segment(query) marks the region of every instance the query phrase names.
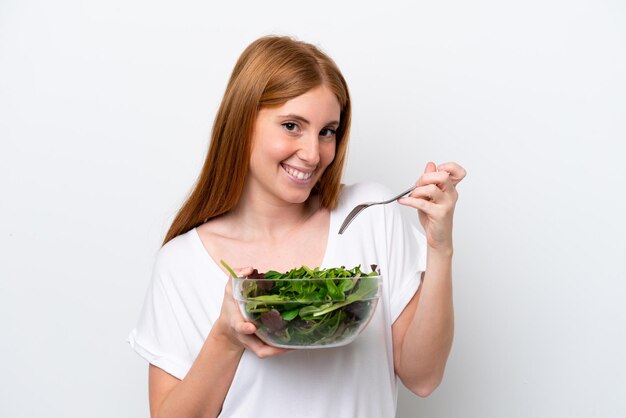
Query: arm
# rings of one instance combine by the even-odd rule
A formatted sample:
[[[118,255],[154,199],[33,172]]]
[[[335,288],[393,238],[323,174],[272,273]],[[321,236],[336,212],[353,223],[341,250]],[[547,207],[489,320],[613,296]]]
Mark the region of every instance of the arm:
[[[452,286],[449,265],[445,256],[432,256],[429,252],[428,259],[428,270],[422,276],[422,284],[412,299],[392,326],[394,357],[394,365],[396,372],[406,387],[416,394],[423,397],[428,396],[439,384],[443,377],[445,367],[452,343],[454,330],[454,317],[452,301]],[[436,269],[432,264],[440,264]]]
[[[193,365],[183,380],[179,380],[154,365],[149,365],[149,392],[151,417],[155,418],[180,417],[216,417],[219,413],[236,371],[243,349],[237,349],[211,331]]]
[[[186,376],[181,381],[155,366],[149,365],[149,384],[150,412],[152,418],[218,417],[245,348],[249,349],[262,359],[289,351],[266,345],[253,335],[257,327],[244,320],[232,296],[230,280],[226,287],[220,316],[209,333],[200,352]]]
[[[433,163],[429,163],[414,192],[407,198],[401,199],[400,203],[416,208],[425,231],[428,244],[427,269],[422,275],[422,284],[412,299],[394,323],[392,329],[393,336],[394,366],[397,374],[405,385],[413,392],[420,396],[428,396],[441,382],[452,343],[454,331],[454,316],[452,298],[452,284],[451,265],[453,249],[452,244],[452,219],[457,197],[455,186],[465,175],[465,170],[453,163],[442,164],[437,172]]]

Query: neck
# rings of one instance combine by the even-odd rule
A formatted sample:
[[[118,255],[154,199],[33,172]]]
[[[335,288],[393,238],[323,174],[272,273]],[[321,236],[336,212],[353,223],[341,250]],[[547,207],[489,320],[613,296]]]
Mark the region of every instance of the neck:
[[[315,196],[311,196],[304,203],[280,203],[264,201],[260,199],[254,199],[249,196],[242,196],[239,203],[229,214],[233,227],[245,240],[278,240],[289,237],[291,233],[304,224],[319,210],[319,199]]]

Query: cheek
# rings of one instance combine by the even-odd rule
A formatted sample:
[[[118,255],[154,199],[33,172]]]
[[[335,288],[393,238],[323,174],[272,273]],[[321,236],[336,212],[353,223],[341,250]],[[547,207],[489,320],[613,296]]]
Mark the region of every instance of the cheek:
[[[277,140],[273,142],[268,146],[268,151],[274,159],[281,161],[286,159],[294,153],[294,149],[288,143],[288,142]]]
[[[289,147],[285,141],[281,141],[280,138],[272,137],[264,138],[263,143],[259,147],[259,157],[266,161],[269,159],[272,160],[282,160],[289,156],[292,151]]]
[[[326,166],[332,163],[334,159],[336,151],[336,140],[331,143],[323,144],[320,145],[320,151],[322,163]]]

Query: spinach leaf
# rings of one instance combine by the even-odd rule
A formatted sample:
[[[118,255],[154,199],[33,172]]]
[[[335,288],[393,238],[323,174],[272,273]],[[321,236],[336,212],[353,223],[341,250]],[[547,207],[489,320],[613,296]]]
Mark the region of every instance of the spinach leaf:
[[[377,301],[380,273],[373,264],[371,273],[364,273],[359,265],[349,269],[343,267],[322,269],[318,267],[312,269],[306,266],[292,269],[284,273],[271,270],[261,274],[255,270],[248,278],[257,280],[244,281],[241,287],[241,298],[246,300],[245,309],[249,319],[257,326],[257,333],[265,342],[293,346],[321,346],[335,343],[360,331],[363,320],[368,318],[370,311],[374,309]],[[223,262],[224,266],[232,273],[232,269]]]

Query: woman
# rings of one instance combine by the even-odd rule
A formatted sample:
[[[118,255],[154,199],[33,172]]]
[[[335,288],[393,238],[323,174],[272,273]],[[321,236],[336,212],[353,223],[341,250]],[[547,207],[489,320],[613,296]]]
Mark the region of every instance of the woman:
[[[314,46],[283,37],[264,37],[252,43],[242,54],[233,71],[214,124],[211,145],[197,185],[175,219],[156,260],[152,282],[138,325],[128,337],[132,347],[149,362],[150,409],[152,417],[390,417],[395,415],[398,376],[413,393],[426,397],[440,383],[453,337],[453,319],[451,280],[452,216],[457,197],[455,186],[466,174],[456,163],[428,164],[415,191],[398,202],[417,209],[425,237],[406,221],[396,205],[377,206],[362,213],[342,236],[337,234],[340,223],[351,208],[360,202],[382,200],[392,193],[373,183],[342,186],[340,180],[346,154],[351,114],[350,98],[345,80],[332,60]],[[272,270],[284,271],[303,265],[329,267],[378,264],[383,276],[383,295],[374,316],[365,331],[352,343],[343,347],[314,350],[288,350],[267,346],[254,335],[255,326],[243,319],[233,299],[227,275],[216,261],[222,259],[241,268],[238,273]]]

